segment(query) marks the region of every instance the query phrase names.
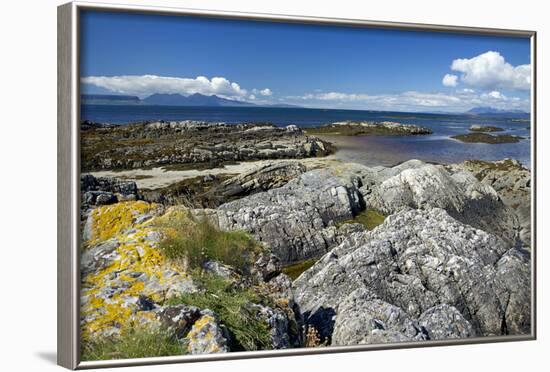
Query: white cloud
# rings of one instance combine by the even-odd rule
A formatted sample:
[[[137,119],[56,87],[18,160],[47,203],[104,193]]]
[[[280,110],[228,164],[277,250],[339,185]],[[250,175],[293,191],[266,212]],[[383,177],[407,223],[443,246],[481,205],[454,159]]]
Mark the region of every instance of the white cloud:
[[[268,88],[264,88],[266,89],[253,89],[252,92],[253,94],[258,95],[266,96],[270,96],[273,94],[271,90]]]
[[[199,76],[195,78],[188,78],[148,75],[128,75],[126,76],[97,76],[83,77],[81,80],[82,83],[96,86],[117,93],[135,95],[143,97],[156,93],[177,93],[185,95],[197,93],[205,95],[218,95],[226,98],[239,99],[243,99],[248,96],[248,91],[240,87],[238,83],[230,81],[223,77],[214,77],[209,79],[203,76]],[[259,91],[255,89],[253,90],[264,96],[272,95],[272,92],[268,87]]]
[[[270,96],[272,95],[272,91],[268,88],[267,88],[260,90],[259,94],[260,93],[263,96]]]
[[[248,99],[253,100],[257,99],[255,98],[257,97],[253,94],[250,94],[248,97]]]
[[[481,97],[484,98],[491,98],[499,100],[505,100],[508,98],[500,92],[498,91],[490,91],[492,92],[482,94]]]
[[[457,85],[458,76],[451,74],[447,74],[443,77],[442,82],[443,86],[454,87]]]
[[[529,90],[531,82],[531,68],[530,64],[514,66],[507,62],[499,52],[489,51],[469,59],[455,59],[451,65],[451,70],[461,72],[460,80],[465,83],[471,86],[487,89],[501,89],[524,90]]]
[[[461,89],[450,93],[409,91],[395,94],[383,94],[373,95],[362,93],[329,92],[325,93],[310,93],[299,96],[290,96],[284,97],[289,101],[314,107],[326,107],[360,109],[415,111],[435,111],[439,110],[446,111],[462,112],[477,106],[489,106],[504,109],[518,109],[529,111],[530,107],[528,98],[508,97],[498,91],[493,91],[477,95],[473,89]]]
[[[368,100],[370,95],[364,94],[353,94],[337,92],[329,92],[326,93],[307,94],[303,97],[307,99],[313,99],[327,101],[337,100],[348,101],[355,101]]]

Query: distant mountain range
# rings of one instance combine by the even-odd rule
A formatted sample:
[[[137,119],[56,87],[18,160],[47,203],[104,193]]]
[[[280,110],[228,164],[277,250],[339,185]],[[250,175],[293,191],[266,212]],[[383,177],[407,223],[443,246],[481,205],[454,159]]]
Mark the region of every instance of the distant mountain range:
[[[155,93],[141,100],[138,96],[119,95],[81,94],[81,104],[112,105],[149,105],[172,106],[196,106],[219,107],[256,107],[260,105],[245,101],[239,101],[220,97],[216,95],[203,95],[198,93],[187,96],[182,95],[177,93],[173,94]],[[300,107],[286,104],[276,104],[274,105],[262,105],[269,107]]]
[[[465,114],[471,115],[490,116],[495,116],[493,115],[502,116],[527,116],[530,114],[521,110],[505,110],[489,107],[475,107],[465,112]]]

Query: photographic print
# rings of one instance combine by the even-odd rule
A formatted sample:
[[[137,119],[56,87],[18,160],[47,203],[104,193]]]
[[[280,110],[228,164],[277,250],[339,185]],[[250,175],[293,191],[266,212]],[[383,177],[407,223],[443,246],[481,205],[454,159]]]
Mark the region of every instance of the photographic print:
[[[289,349],[324,351],[359,345],[426,345],[436,341],[496,340],[532,334],[532,178],[533,157],[531,37],[323,23],[82,9],[79,15],[78,54],[80,199],[79,234],[79,343],[82,362],[170,356],[190,356]]]

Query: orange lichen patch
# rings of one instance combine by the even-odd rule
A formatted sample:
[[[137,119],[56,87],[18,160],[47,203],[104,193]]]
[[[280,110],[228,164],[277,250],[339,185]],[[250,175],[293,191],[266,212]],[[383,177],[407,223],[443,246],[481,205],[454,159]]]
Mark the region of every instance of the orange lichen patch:
[[[87,245],[95,244],[111,238],[127,230],[135,224],[138,217],[157,213],[159,209],[158,205],[153,203],[149,203],[142,201],[128,201],[105,206],[98,207],[91,212],[91,226],[88,226],[91,230],[90,238]]]
[[[148,324],[156,324],[154,311],[140,311],[138,301],[141,296],[160,304],[171,296],[195,290],[191,278],[178,264],[166,259],[158,248],[159,232],[152,221],[136,224],[132,222],[136,212],[147,213],[152,207],[136,202],[122,206],[114,207],[108,211],[104,209],[101,215],[110,215],[112,221],[117,214],[117,222],[110,232],[102,235],[101,240],[106,237],[116,239],[119,245],[113,253],[115,257],[109,265],[83,277],[81,295],[82,300],[81,317],[82,337],[85,339],[95,334],[113,335],[118,334],[125,329]]]

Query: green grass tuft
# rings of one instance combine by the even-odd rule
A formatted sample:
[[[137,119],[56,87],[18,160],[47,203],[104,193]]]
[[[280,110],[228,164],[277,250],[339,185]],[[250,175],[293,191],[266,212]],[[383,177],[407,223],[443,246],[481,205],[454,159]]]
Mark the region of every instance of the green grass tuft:
[[[130,329],[122,334],[118,337],[103,337],[83,342],[82,347],[82,359],[87,361],[138,358],[165,356],[180,355],[186,354],[184,349],[174,335],[166,330],[156,330]]]
[[[167,258],[175,260],[186,259],[190,269],[200,269],[207,260],[214,260],[229,265],[244,273],[248,271],[256,253],[260,252],[262,248],[251,236],[244,232],[237,231],[233,232],[227,232],[221,231],[205,219],[196,219],[189,215],[180,216],[163,223],[160,227],[165,229],[166,233],[159,246]]]
[[[232,351],[247,350],[263,350],[272,348],[270,335],[267,323],[258,317],[251,305],[264,302],[260,296],[251,289],[237,288],[223,278],[210,274],[205,274],[193,277],[201,289],[201,292],[186,294],[170,299],[169,304],[185,304],[213,311],[218,317],[221,323],[226,326],[231,334],[231,343],[230,347]]]

